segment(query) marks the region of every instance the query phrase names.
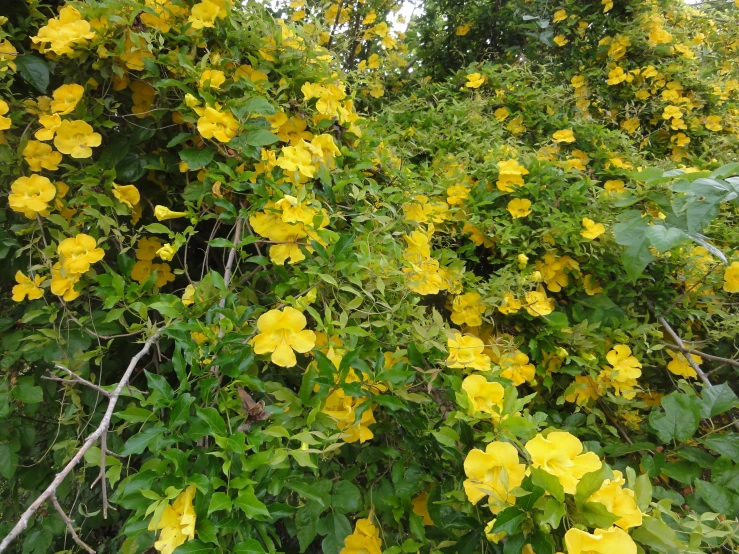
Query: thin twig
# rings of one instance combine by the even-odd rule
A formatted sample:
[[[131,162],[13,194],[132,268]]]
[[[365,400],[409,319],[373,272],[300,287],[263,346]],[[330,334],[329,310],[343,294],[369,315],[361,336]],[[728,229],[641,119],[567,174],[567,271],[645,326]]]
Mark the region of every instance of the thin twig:
[[[82,548],[91,554],[96,554],[96,551],[84,542],[81,539],[75,531],[73,523],[61,507],[55,494],[51,494],[51,500],[56,510],[65,523],[75,543]]]
[[[243,217],[238,217],[236,221],[234,235],[233,246],[230,250],[224,274],[224,282],[227,288],[232,276],[234,261],[235,263],[236,254],[241,235],[242,227],[244,219]],[[219,305],[220,309],[225,307],[226,297],[220,299]],[[221,314],[219,314],[219,319],[225,317]],[[219,334],[219,338],[223,335]]]
[[[58,364],[55,367],[67,373],[72,378],[70,380],[57,377],[52,374],[48,376],[42,376],[43,379],[55,381],[63,383],[77,383],[82,384],[109,398],[110,394],[102,388],[81,377],[65,367]]]
[[[85,327],[79,319],[73,314],[64,301],[60,297],[59,300],[67,313],[70,319],[79,325],[82,330],[88,333],[88,334],[101,340],[110,340],[118,338],[122,338],[136,336],[144,333],[145,329],[143,328],[134,332],[116,335],[101,335]]]
[[[633,442],[626,431],[622,427],[618,421],[615,415],[601,398],[599,398],[598,403],[603,410],[608,420],[615,426],[619,433],[628,443],[628,444],[633,445]]]
[[[694,354],[700,357],[708,360],[720,362],[738,367],[739,367],[739,361],[737,360],[720,357],[713,355],[707,354],[701,351],[678,346],[671,344],[666,344],[665,346],[670,349],[679,351],[683,353]]]
[[[101,437],[108,429],[119,397],[131,376],[137,364],[149,351],[154,343],[160,338],[161,330],[147,340],[142,348],[131,360],[119,383],[110,395],[109,403],[99,426],[87,439],[75,455],[55,477],[49,485],[41,494],[26,510],[21,516],[16,524],[0,543],[0,553],[4,552],[10,544],[28,525],[30,519],[37,511],[45,501],[54,495],[56,490],[82,459],[84,455]]]

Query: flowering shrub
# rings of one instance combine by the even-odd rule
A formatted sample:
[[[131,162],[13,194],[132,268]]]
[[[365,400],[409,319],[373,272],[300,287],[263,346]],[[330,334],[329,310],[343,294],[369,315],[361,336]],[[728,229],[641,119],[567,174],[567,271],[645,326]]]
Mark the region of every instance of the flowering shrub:
[[[619,67],[598,67],[588,53],[582,74],[563,79],[559,63],[480,64],[433,83],[404,69],[407,44],[389,25],[395,6],[375,2],[276,5],[269,8],[220,0],[101,0],[50,7],[33,0],[0,19],[0,176],[3,182],[0,241],[4,286],[0,314],[0,476],[4,498],[0,552],[322,552],[331,554],[424,552],[583,553],[732,551],[737,545],[737,398],[730,384],[736,362],[739,278],[736,155],[733,88],[701,104],[695,88],[669,86],[665,72],[689,73],[698,69],[685,49],[657,50],[665,63],[634,72],[624,61],[637,39],[626,32],[603,43]],[[644,84],[677,92],[621,123],[605,105],[633,109],[611,87]],[[672,19],[648,3],[633,19],[649,30],[642,49],[666,45]],[[713,140],[703,127],[725,137],[709,156],[687,149]],[[562,30],[557,49],[583,48],[578,32]],[[562,5],[553,15],[554,25],[566,25],[576,7]],[[475,20],[455,24],[454,37],[476,36]],[[583,92],[598,71],[604,82]]]

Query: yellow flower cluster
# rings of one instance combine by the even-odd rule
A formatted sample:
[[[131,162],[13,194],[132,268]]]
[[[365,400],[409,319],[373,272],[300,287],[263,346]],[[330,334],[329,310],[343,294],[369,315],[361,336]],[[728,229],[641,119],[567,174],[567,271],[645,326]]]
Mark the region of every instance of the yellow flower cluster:
[[[559,292],[569,284],[569,273],[579,274],[579,263],[569,256],[559,256],[555,253],[548,253],[544,255],[543,259],[536,262],[536,269],[540,272],[542,279],[546,284],[547,291],[555,292]]]
[[[641,376],[641,370],[642,364],[632,355],[632,351],[627,345],[619,344],[606,354],[606,359],[610,365],[603,368],[598,377],[599,381],[608,387],[612,387],[617,395],[622,396],[627,399],[633,399],[636,394],[637,379]]]
[[[84,46],[95,36],[95,32],[91,29],[90,23],[83,19],[80,13],[70,5],[65,5],[59,12],[59,17],[49,19],[47,25],[40,28],[36,36],[31,37],[31,40],[41,53],[53,52],[56,56],[67,55],[71,57],[75,54],[73,48],[77,46]]]
[[[482,320],[481,316],[485,313],[486,307],[482,300],[482,297],[477,292],[469,292],[462,295],[457,296],[453,299],[452,306],[452,311],[451,318],[452,322],[458,325],[466,325],[470,327],[476,327],[482,325]]]
[[[439,261],[432,257],[430,244],[434,231],[433,225],[429,225],[427,231],[414,231],[403,237],[407,244],[402,257],[409,264],[402,269],[406,277],[408,287],[417,294],[426,295],[436,294],[443,290],[453,290],[460,286],[458,277],[453,270],[440,265]]]
[[[381,554],[382,550],[382,541],[379,536],[379,531],[372,523],[369,519],[360,519],[356,521],[355,531],[344,539],[344,547],[340,550],[339,554]]]
[[[515,187],[519,187],[524,185],[523,176],[530,174],[527,169],[518,163],[517,159],[509,159],[497,162],[499,172],[499,176],[496,185],[498,189],[504,192],[512,192]]]
[[[152,273],[156,272],[156,278],[155,283],[157,287],[162,287],[175,280],[175,275],[172,273],[170,265],[166,263],[152,263],[162,246],[161,242],[155,237],[150,238],[144,237],[139,240],[136,251],[136,255],[137,261],[134,265],[131,271],[131,278],[135,280],[142,285]]]
[[[298,202],[297,198],[286,194],[283,198],[274,203],[269,203],[264,210],[251,215],[249,221],[254,232],[272,242],[269,248],[269,255],[272,262],[278,265],[283,265],[288,259],[290,264],[295,264],[305,259],[305,255],[300,247],[302,246],[309,252],[314,252],[309,242],[314,240],[325,247],[326,244],[317,232],[327,227],[329,223],[329,216],[325,209],[318,209],[306,202]]]
[[[154,517],[149,523],[148,530],[153,531],[160,531],[159,538],[154,545],[155,549],[163,554],[171,554],[178,547],[186,542],[195,538],[196,516],[193,501],[197,491],[195,485],[190,485],[184,491],[180,493],[172,504],[167,504],[157,522]]]

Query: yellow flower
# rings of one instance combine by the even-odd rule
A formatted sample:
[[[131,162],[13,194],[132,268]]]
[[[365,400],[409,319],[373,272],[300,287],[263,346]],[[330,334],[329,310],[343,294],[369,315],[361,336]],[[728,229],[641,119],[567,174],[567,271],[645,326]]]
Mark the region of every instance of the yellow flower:
[[[630,119],[625,119],[621,121],[620,125],[626,132],[630,134],[634,134],[638,130],[640,126],[640,120],[637,118],[628,118]]]
[[[739,293],[739,262],[734,261],[731,265],[726,268],[723,278],[724,279],[723,290],[730,293]]]
[[[519,164],[516,159],[509,159],[496,162],[499,170],[499,176],[496,185],[498,189],[504,192],[511,192],[516,187],[525,185],[524,184],[523,176],[529,174],[529,172],[526,168]]]
[[[224,18],[226,15],[226,10],[215,3],[207,0],[193,6],[191,10],[191,14],[188,19],[193,29],[199,30],[205,28],[210,28],[214,27],[216,18]]]
[[[59,12],[59,17],[48,20],[47,25],[39,29],[37,35],[31,38],[32,42],[39,45],[39,52],[44,53],[52,50],[57,56],[74,54],[73,47],[77,45],[82,46],[86,45],[87,41],[95,37],[95,33],[88,22],[81,18],[80,13],[70,5],[66,5]]]
[[[166,207],[161,205],[156,205],[154,212],[155,216],[158,221],[164,221],[183,217],[187,216],[187,212],[177,212],[173,211]]]
[[[622,67],[618,66],[613,69],[609,71],[608,76],[606,83],[611,86],[619,84],[627,80],[627,73],[625,73]]]
[[[564,35],[560,34],[560,35],[555,36],[553,40],[559,47],[562,47],[568,43],[569,41]]]
[[[362,443],[372,439],[374,435],[368,426],[376,422],[371,407],[364,411],[359,421],[356,421],[356,408],[366,400],[358,400],[344,393],[342,389],[337,389],[329,395],[321,411],[336,421],[338,429],[342,431],[342,440],[347,443],[353,443],[358,441]],[[341,360],[341,356],[330,359],[338,366]],[[352,383],[351,372],[347,381]]]
[[[467,83],[464,85],[468,88],[478,88],[487,82],[487,78],[479,73],[472,73],[467,76]]]
[[[518,312],[521,309],[522,305],[521,301],[515,298],[515,296],[510,292],[505,292],[503,298],[503,300],[501,304],[498,308],[499,311],[504,314],[509,314]]]
[[[547,297],[545,292],[541,291],[530,291],[525,294],[525,302],[524,307],[529,314],[535,317],[548,315],[554,311],[554,300]]]
[[[522,269],[528,264],[529,258],[524,254],[519,254],[517,257],[518,265],[519,263],[519,268]]]
[[[492,531],[498,518],[494,518],[486,524],[485,530],[484,530],[487,540],[493,543],[498,544],[507,534],[505,531],[496,533],[493,533]]]
[[[604,292],[599,282],[593,276],[588,274],[583,277],[583,284],[586,294],[592,296]]]
[[[138,282],[139,284],[143,284],[149,276],[153,271],[152,261],[148,260],[138,260],[134,265],[131,271],[131,278]]]
[[[65,239],[59,243],[57,250],[62,266],[67,272],[75,274],[82,274],[89,270],[91,265],[103,259],[105,253],[103,249],[97,247],[97,241],[92,237],[85,234],[79,234],[74,237]]]
[[[53,265],[51,273],[52,277],[51,282],[51,291],[54,295],[61,296],[63,300],[68,302],[77,298],[80,293],[75,290],[75,284],[80,280],[80,274],[71,273],[64,268],[61,263],[58,262]]]
[[[15,275],[15,279],[18,284],[13,287],[12,292],[12,299],[16,302],[22,302],[27,296],[29,301],[30,300],[42,299],[44,292],[39,286],[46,280],[36,273],[33,280],[24,275],[22,271],[18,270]]]
[[[155,549],[163,554],[171,554],[179,546],[195,538],[196,515],[194,510],[193,501],[196,494],[196,485],[191,485],[181,492],[172,504],[166,506],[158,522],[150,521],[148,531],[160,530],[159,539],[154,545]]]
[[[476,327],[482,325],[482,321],[481,317],[486,308],[482,301],[482,297],[477,292],[469,292],[454,298],[452,305],[451,321],[458,325],[467,325],[470,327]]]
[[[568,402],[575,403],[581,406],[585,405],[591,400],[596,400],[599,398],[598,387],[592,378],[587,375],[579,375],[575,377],[574,383],[566,390],[571,391],[565,395],[565,400]]]
[[[413,292],[423,295],[429,295],[436,294],[441,290],[446,290],[448,286],[441,274],[440,264],[436,259],[430,258],[426,258],[411,264],[411,267],[402,268],[408,280],[408,286]]]
[[[517,136],[524,133],[526,131],[526,127],[522,124],[523,120],[521,116],[518,116],[509,121],[506,129],[514,135]]]
[[[585,77],[581,75],[577,75],[577,76],[572,77],[571,81],[570,81],[573,88],[577,89],[582,87],[586,85]]]
[[[435,526],[435,522],[431,519],[428,508],[428,492],[425,491],[420,493],[415,497],[411,501],[413,513],[423,518],[423,524],[427,526]]]
[[[637,554],[637,547],[633,540],[628,533],[619,528],[614,526],[607,530],[597,529],[591,534],[573,527],[568,530],[565,535],[565,542],[568,554]]]
[[[531,201],[527,199],[514,199],[509,202],[507,206],[507,210],[511,215],[514,219],[519,218],[525,217],[531,213]]]
[[[568,274],[565,270],[570,270],[573,272],[579,272],[579,265],[575,260],[568,256],[563,256],[559,257],[553,253],[548,253],[544,255],[543,259],[536,262],[536,268],[541,274],[544,281],[547,285],[547,289],[553,292],[559,292],[562,288],[567,286],[569,281]]]
[[[483,352],[485,348],[483,341],[479,338],[471,335],[463,335],[459,332],[454,332],[452,337],[448,338],[448,343],[449,355],[446,361],[449,368],[468,368],[481,370],[485,371],[490,369],[490,358]]]
[[[183,305],[188,306],[194,304],[195,296],[195,288],[192,284],[188,284],[183,293],[181,298]]]
[[[604,189],[609,193],[621,193],[625,192],[625,183],[621,180],[609,180],[604,183]]]
[[[81,159],[92,157],[92,147],[96,147],[100,145],[102,141],[101,135],[93,131],[93,128],[87,123],[81,120],[69,121],[64,120],[60,125],[56,131],[56,136],[54,140],[54,144],[59,151],[64,154],[70,155],[74,158]]]
[[[582,218],[582,224],[585,229],[580,233],[583,237],[590,240],[594,240],[596,239],[605,232],[605,225],[598,223],[597,224],[592,220],[588,218]]]
[[[471,27],[470,23],[466,23],[457,27],[455,33],[458,36],[465,36],[470,31]]]
[[[723,130],[723,126],[721,124],[721,117],[714,115],[705,117],[704,124],[708,130],[716,132]]]
[[[604,6],[603,13],[606,13],[610,11],[613,7],[613,0],[601,0],[601,4]]]
[[[510,113],[509,112],[505,107],[500,107],[502,108],[499,108],[494,111],[494,115],[497,121],[502,122],[509,117]]]
[[[117,200],[132,209],[136,205],[140,203],[140,194],[137,188],[133,185],[127,185],[121,186],[113,183],[113,194]]]
[[[29,140],[23,151],[24,160],[29,164],[30,171],[40,171],[43,169],[52,170],[58,170],[58,164],[62,161],[62,156],[59,152],[53,151],[52,147],[44,143],[33,140]]]
[[[471,409],[472,415],[479,413],[488,414],[494,422],[498,422],[503,407],[504,393],[504,388],[500,383],[490,382],[482,375],[476,374],[466,377],[462,383],[462,389],[467,395],[471,403]]]
[[[157,287],[164,287],[167,283],[175,281],[175,275],[171,271],[170,264],[162,263],[160,264],[151,264],[151,270],[152,272],[156,271],[156,279],[155,283]]]
[[[476,504],[487,496],[491,511],[496,514],[515,503],[515,497],[510,494],[511,490],[521,485],[525,476],[526,468],[524,464],[519,463],[518,452],[512,444],[499,441],[493,441],[488,444],[485,451],[474,449],[469,452],[464,462],[464,469],[467,479],[462,483],[469,502]]]
[[[225,74],[219,70],[205,70],[202,74],[199,81],[199,88],[206,88],[206,84],[210,88],[219,89],[226,80]]]
[[[560,130],[554,133],[553,136],[554,141],[558,143],[572,143],[576,141],[573,131],[570,129],[563,129],[565,130]]]
[[[221,112],[214,108],[210,107],[205,107],[201,116],[198,120],[197,125],[198,130],[202,137],[207,139],[214,138],[221,142],[226,143],[235,137],[240,125],[238,120],[234,117],[230,111]]]
[[[667,369],[672,373],[687,379],[692,378],[696,378],[697,374],[693,367],[690,364],[683,353],[668,350],[668,353],[672,359],[667,365]],[[689,354],[693,362],[700,364],[702,360],[699,356],[693,354]]]
[[[7,130],[11,128],[12,120],[7,117],[3,117],[8,113],[9,109],[8,103],[1,99],[0,100],[0,131]]]
[[[681,119],[682,117],[682,110],[677,106],[671,105],[667,105],[664,110],[662,116],[664,119],[668,120],[672,118]]]
[[[149,238],[145,236],[138,241],[136,252],[136,259],[143,261],[151,261],[156,257],[156,253],[162,246],[158,238],[154,237]]]
[[[600,372],[599,379],[607,384],[614,387],[616,394],[622,396],[627,399],[632,399],[636,393],[635,388],[637,384],[637,380],[641,375],[641,364],[632,354],[631,350],[627,345],[619,344],[614,347],[606,356],[607,361],[612,365],[610,367],[606,367]]]
[[[51,103],[51,109],[54,114],[65,115],[71,113],[75,108],[77,104],[84,94],[84,87],[77,84],[67,84],[61,86],[54,91],[53,96],[53,100]]]
[[[43,115],[38,119],[43,128],[39,130],[35,133],[35,138],[41,141],[45,141],[52,140],[62,121],[58,113],[51,115]]]
[[[624,488],[625,483],[621,471],[613,470],[613,479],[605,479],[601,485],[600,489],[591,495],[586,502],[597,502],[605,506],[607,510],[620,518],[613,524],[625,530],[631,527],[636,527],[642,525],[642,514],[637,506],[634,492],[628,488]]]
[[[49,207],[48,204],[54,197],[56,193],[56,189],[48,178],[35,174],[28,177],[21,177],[14,181],[11,187],[11,193],[8,197],[8,203],[12,210],[22,213],[29,219],[35,218],[37,214],[44,214]]]
[[[577,484],[584,474],[598,470],[603,464],[594,452],[582,453],[583,447],[579,439],[567,432],[555,431],[548,434],[546,438],[539,434],[525,444],[525,448],[530,455],[532,467],[542,469],[553,476],[557,477],[566,494],[575,494]]]
[[[156,255],[160,257],[163,260],[167,261],[171,261],[178,250],[177,247],[167,242],[164,246],[157,250]]]
[[[515,352],[503,354],[500,358],[499,364],[503,370],[501,376],[512,381],[516,387],[528,381],[533,381],[535,376],[535,367],[529,363],[529,359],[527,355],[519,350],[515,350]]]
[[[370,519],[357,519],[355,531],[344,539],[344,545],[339,554],[381,554],[382,550],[382,541],[379,536],[379,530],[371,523]]]
[[[257,325],[259,332],[253,340],[254,354],[261,354],[271,353],[272,362],[282,367],[294,367],[297,362],[294,352],[305,353],[313,349],[317,340],[314,331],[304,329],[307,323],[305,316],[299,311],[291,307],[286,307],[282,310],[272,309],[258,318]]]
[[[567,15],[566,10],[562,9],[560,9],[555,12],[553,16],[553,22],[556,23],[560,22],[566,19]]]
[[[13,45],[6,39],[0,43],[0,72],[4,73],[10,68],[11,70],[16,71],[17,67],[14,61],[13,61],[17,55],[17,51]]]
[[[457,205],[463,204],[463,201],[469,197],[469,189],[463,185],[454,185],[446,189],[447,195],[447,203],[452,206]]]

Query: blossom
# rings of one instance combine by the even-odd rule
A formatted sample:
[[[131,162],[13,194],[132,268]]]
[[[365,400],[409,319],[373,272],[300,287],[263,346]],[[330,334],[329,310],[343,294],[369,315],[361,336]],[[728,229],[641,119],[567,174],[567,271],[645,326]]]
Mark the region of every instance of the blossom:
[[[680,352],[675,352],[668,349],[668,353],[672,359],[667,365],[667,369],[672,373],[687,379],[692,378],[696,378],[697,374],[695,370],[688,361],[684,354]],[[699,356],[692,354],[688,354],[696,364],[700,364],[702,360]]]
[[[71,113],[75,108],[77,104],[84,94],[84,87],[77,84],[67,84],[61,86],[54,91],[53,95],[53,99],[51,103],[51,109],[54,114],[65,115]]]
[[[38,119],[43,128],[38,130],[35,134],[35,138],[41,141],[45,141],[52,140],[62,121],[60,115],[58,114],[47,115],[43,115]]]
[[[154,215],[158,221],[164,221],[183,217],[187,216],[187,212],[177,212],[173,211],[166,207],[161,205],[155,206]]]
[[[704,124],[708,130],[716,132],[723,130],[723,126],[721,124],[721,118],[716,115],[713,115],[705,117]]]
[[[446,189],[447,195],[447,203],[452,206],[457,205],[461,205],[469,196],[469,189],[463,185],[458,184],[450,187]]]
[[[93,131],[93,128],[87,123],[80,120],[70,121],[64,120],[57,129],[54,144],[59,151],[64,154],[70,155],[74,158],[81,159],[92,157],[92,147],[100,146],[102,139],[101,135]]]
[[[199,82],[199,87],[204,88],[207,86],[214,89],[219,89],[226,80],[225,74],[219,70],[213,70],[209,69],[204,71],[201,76]]]
[[[607,530],[597,529],[591,534],[574,527],[569,529],[564,536],[568,554],[637,554],[637,547],[633,540],[628,533],[619,528],[614,526]]]
[[[567,390],[571,391],[565,395],[565,400],[568,402],[575,403],[580,406],[586,405],[591,400],[597,400],[599,397],[598,388],[594,380],[589,375],[579,375],[575,377],[574,383],[569,386]]]
[[[585,77],[581,75],[577,75],[573,77],[572,78],[570,82],[573,87],[573,88],[577,89],[582,87],[585,86],[586,82]]]
[[[51,273],[51,291],[54,295],[61,296],[63,300],[69,302],[77,298],[80,293],[75,290],[75,284],[80,280],[80,274],[71,273],[64,268],[61,263],[58,262],[53,265]]]
[[[620,125],[627,133],[632,134],[638,130],[640,126],[640,120],[637,118],[629,118],[621,121]]]
[[[198,130],[202,137],[207,139],[214,138],[221,142],[226,143],[235,137],[240,125],[238,120],[228,110],[223,112],[211,107],[205,107],[201,116],[198,120],[197,125]]]
[[[535,317],[548,315],[554,311],[554,300],[547,297],[545,292],[541,291],[530,291],[525,294],[525,302],[524,307],[529,314]]]
[[[621,193],[625,191],[625,183],[621,180],[607,180],[604,184],[604,189],[609,193]]]
[[[606,83],[611,86],[619,84],[627,80],[628,74],[624,72],[623,67],[618,66],[613,69],[609,71],[608,76]]]
[[[507,210],[511,215],[514,219],[521,218],[525,217],[531,213],[531,201],[527,199],[514,199],[509,202],[507,206]]]
[[[583,284],[586,294],[592,296],[603,292],[602,288],[599,281],[595,279],[592,275],[586,274],[588,275],[583,276]]]
[[[143,237],[138,242],[136,252],[136,259],[143,261],[151,261],[156,257],[156,253],[162,246],[158,238],[154,237],[149,238],[147,237]]]
[[[497,162],[499,172],[499,176],[496,185],[498,189],[504,192],[509,192],[513,191],[515,187],[525,185],[522,176],[530,174],[526,168],[519,164],[516,159],[510,159]]]
[[[467,76],[467,83],[464,85],[468,88],[478,88],[487,82],[487,78],[479,73],[473,73],[468,75]]]
[[[604,6],[603,13],[606,13],[610,11],[613,7],[613,0],[601,0],[601,4]]]
[[[459,332],[454,332],[448,340],[449,355],[446,361],[448,367],[455,368],[468,368],[482,370],[490,370],[490,358],[483,352],[485,348],[483,341],[479,338],[471,335],[463,335]]]
[[[27,296],[29,300],[34,300],[42,298],[44,293],[40,286],[46,279],[37,274],[32,279],[24,275],[22,271],[18,270],[15,275],[15,279],[17,283],[12,289],[12,299],[16,302],[22,302]]]
[[[486,307],[482,301],[482,297],[477,292],[471,292],[455,297],[452,303],[452,310],[451,319],[455,324],[460,325],[466,324],[470,327],[476,327],[482,324],[481,316],[485,311]]]
[[[298,172],[303,176],[307,178],[312,178],[317,169],[313,162],[313,156],[308,147],[308,143],[302,140],[294,146],[287,146],[282,148],[282,156],[277,160],[276,165],[286,171],[292,173]]]
[[[131,278],[136,281],[140,284],[144,283],[153,271],[153,263],[149,260],[138,260],[134,265],[131,270]]]
[[[13,71],[17,71],[17,67],[14,61],[17,55],[17,51],[10,41],[6,40],[0,42],[0,73],[6,72],[9,68]],[[1,15],[0,19],[2,19]]]
[[[9,109],[8,103],[1,99],[0,100],[0,131],[7,130],[11,128],[12,121],[9,117],[3,117],[8,113]]]
[[[62,161],[62,156],[59,152],[53,151],[52,147],[44,143],[33,140],[29,140],[26,145],[22,153],[26,162],[28,163],[31,171],[40,171],[43,169],[52,170],[58,170],[58,164]]]
[[[485,451],[474,449],[469,452],[464,462],[464,469],[467,479],[462,483],[469,502],[476,504],[487,496],[491,511],[496,514],[515,502],[515,497],[510,494],[511,490],[521,485],[525,475],[526,465],[519,463],[518,452],[512,444],[500,441],[493,441],[488,444]]]
[[[416,262],[412,263],[410,267],[404,267],[403,270],[408,280],[408,287],[414,292],[418,294],[425,295],[437,294],[439,291],[449,288],[441,273],[441,269],[438,260],[431,258],[425,258]]]
[[[468,23],[461,25],[456,28],[455,33],[458,36],[464,36],[468,33],[472,26]]]
[[[412,509],[413,513],[423,518],[423,524],[427,526],[435,526],[435,522],[431,519],[428,508],[428,492],[424,491],[414,497],[411,501]]]
[[[594,240],[596,239],[605,232],[605,226],[600,223],[596,223],[592,220],[588,218],[583,218],[582,223],[584,230],[580,234],[585,238],[590,240]]]
[[[723,290],[730,293],[739,293],[739,262],[736,261],[731,263],[731,265],[726,268],[723,278],[724,282],[723,286]]]
[[[155,549],[163,554],[171,554],[179,546],[195,538],[196,515],[194,510],[193,501],[196,494],[196,485],[191,485],[181,492],[172,504],[166,506],[159,520],[155,523],[154,518],[149,522],[148,531],[160,530],[159,539],[154,545]]]
[[[569,41],[564,35],[561,34],[554,37],[553,40],[559,47],[562,47],[566,45]]]
[[[363,412],[358,422],[355,409],[367,399],[357,399],[344,393],[343,389],[336,389],[329,395],[321,411],[336,421],[338,429],[343,433],[342,439],[348,443],[358,442],[363,443],[371,439],[375,436],[368,425],[376,423],[371,406]],[[355,382],[359,379],[351,370],[347,382]],[[340,364],[341,356],[331,358],[335,365]]]
[[[49,19],[46,26],[40,28],[36,36],[31,37],[32,42],[39,45],[39,52],[44,53],[50,51],[59,56],[66,54],[70,55],[74,53],[73,47],[77,45],[82,46],[86,45],[87,41],[95,37],[95,33],[88,22],[83,19],[78,11],[70,5],[65,5],[59,12],[59,17]]]
[[[548,253],[544,255],[543,259],[536,262],[536,268],[541,274],[542,278],[547,285],[548,290],[554,292],[558,292],[568,285],[569,280],[567,270],[574,272],[579,271],[579,265],[575,260],[568,256],[558,256],[553,253]]]
[[[617,395],[630,399],[635,396],[635,387],[637,383],[637,379],[641,376],[641,364],[632,354],[631,350],[627,345],[619,344],[606,354],[606,359],[612,365],[609,367],[604,367],[599,376],[599,378],[614,388]]]
[[[339,554],[381,554],[382,550],[382,541],[379,536],[379,531],[372,523],[369,519],[361,519],[357,520],[354,532],[344,539],[344,545]]]
[[[132,99],[133,103],[131,111],[137,118],[144,118],[151,110],[156,94],[156,89],[144,80],[135,80],[129,87],[132,91]]]
[[[664,119],[668,120],[672,118],[681,119],[682,117],[682,110],[677,106],[671,105],[667,105],[664,110],[662,116]]]
[[[555,142],[560,143],[572,143],[576,141],[573,131],[570,129],[565,129],[557,131],[553,134],[553,138]]]
[[[117,200],[132,209],[136,205],[140,203],[140,194],[137,188],[133,185],[122,185],[112,184],[113,194]]]
[[[528,381],[533,381],[535,376],[535,366],[529,363],[529,357],[524,353],[518,350],[512,353],[506,353],[500,357],[499,364],[503,370],[501,376],[512,381],[516,387]]]
[[[625,530],[631,527],[636,527],[642,525],[642,514],[637,505],[634,492],[629,489],[624,487],[625,481],[621,471],[613,470],[613,479],[605,479],[601,485],[600,489],[591,495],[586,502],[597,502],[603,505],[611,513],[620,518],[613,524]]]
[[[566,10],[562,9],[556,11],[553,15],[553,22],[556,23],[560,22],[566,19],[567,15]]]
[[[167,261],[171,261],[178,250],[177,247],[169,243],[168,243],[157,250],[156,255],[160,257],[163,260]]]
[[[289,306],[281,310],[273,309],[260,316],[257,322],[257,328],[260,332],[253,338],[254,354],[261,354],[271,353],[272,362],[282,367],[294,367],[297,362],[294,352],[305,353],[313,349],[316,341],[316,336],[314,331],[304,329],[307,323],[305,316],[299,311]]]
[[[64,269],[68,272],[74,274],[82,274],[89,270],[91,265],[103,259],[105,253],[103,249],[97,247],[97,241],[92,237],[85,234],[77,234],[76,236],[62,240],[57,247],[57,253],[60,257],[60,261]]]
[[[207,0],[194,5],[191,10],[191,15],[187,18],[193,29],[199,30],[205,28],[210,28],[214,27],[216,18],[222,18],[226,15],[225,10],[219,7],[216,3]]]
[[[169,264],[162,263],[160,264],[151,264],[151,272],[156,272],[156,278],[155,283],[157,287],[164,287],[167,283],[175,281],[175,275],[171,271]]]
[[[596,454],[592,452],[582,453],[583,446],[579,439],[567,432],[559,431],[553,431],[545,437],[539,433],[525,444],[526,451],[530,454],[532,467],[544,470],[557,478],[567,494],[575,494],[577,484],[584,474],[598,470],[603,464]]]
[[[515,298],[512,292],[505,292],[503,298],[503,300],[501,304],[498,308],[499,311],[504,314],[509,314],[518,312],[521,309],[522,305],[521,301]]]
[[[37,214],[44,214],[48,209],[48,203],[53,199],[56,194],[56,189],[49,179],[40,175],[34,174],[28,177],[21,177],[15,180],[11,186],[11,192],[8,197],[8,203],[12,210],[22,213],[29,219],[35,218]]]
[[[494,111],[494,115],[497,121],[502,122],[506,120],[510,114],[508,110],[504,107],[500,107],[502,108],[499,108]]]
[[[476,374],[466,377],[462,383],[462,389],[470,399],[472,415],[479,413],[489,414],[494,422],[498,422],[503,408],[504,392],[504,388],[500,383],[490,382],[482,375]]]
[[[183,305],[188,306],[194,304],[195,298],[195,288],[192,284],[188,284],[183,293],[181,298]]]

